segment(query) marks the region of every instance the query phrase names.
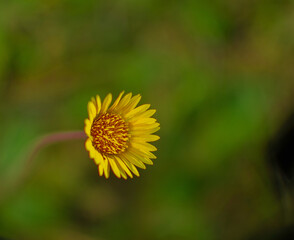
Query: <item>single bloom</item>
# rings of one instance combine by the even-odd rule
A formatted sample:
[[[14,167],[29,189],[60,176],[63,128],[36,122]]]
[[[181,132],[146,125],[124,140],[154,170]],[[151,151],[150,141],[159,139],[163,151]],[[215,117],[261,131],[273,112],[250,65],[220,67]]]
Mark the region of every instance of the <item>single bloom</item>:
[[[127,179],[128,176],[132,178],[133,174],[139,176],[138,168],[146,169],[145,164],[153,165],[152,159],[156,159],[156,157],[152,152],[158,149],[149,143],[158,140],[159,136],[152,134],[160,129],[159,124],[156,119],[151,116],[157,111],[149,108],[151,104],[144,104],[137,107],[141,97],[139,94],[134,96],[130,93],[126,94],[123,98],[124,92],[121,92],[111,107],[112,95],[108,94],[102,103],[99,94],[88,103],[88,117],[85,121],[85,132],[88,137],[85,143],[85,148],[89,153],[89,157],[94,160],[98,167],[99,176],[103,175],[109,179],[110,168],[118,178]]]

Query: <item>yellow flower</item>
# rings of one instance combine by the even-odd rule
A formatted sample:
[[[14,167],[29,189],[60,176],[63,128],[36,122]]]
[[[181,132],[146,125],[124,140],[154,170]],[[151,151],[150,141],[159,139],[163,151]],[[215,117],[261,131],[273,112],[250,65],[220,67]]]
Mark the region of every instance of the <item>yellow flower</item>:
[[[159,124],[156,119],[150,117],[157,111],[153,110],[148,110],[151,104],[146,104],[136,107],[142,97],[139,94],[133,97],[131,92],[122,97],[125,92],[121,92],[110,108],[112,99],[112,95],[108,94],[102,104],[100,97],[96,94],[96,98],[92,98],[88,105],[88,117],[85,121],[85,126],[84,130],[88,137],[85,143],[85,148],[89,153],[89,157],[94,160],[98,166],[98,170],[100,177],[104,174],[106,178],[109,178],[110,168],[118,178],[122,177],[127,180],[127,176],[132,178],[134,174],[139,177],[138,168],[146,169],[145,164],[153,165],[151,160],[157,157],[151,152],[157,150],[150,142],[158,140],[159,136],[151,134],[160,129]]]

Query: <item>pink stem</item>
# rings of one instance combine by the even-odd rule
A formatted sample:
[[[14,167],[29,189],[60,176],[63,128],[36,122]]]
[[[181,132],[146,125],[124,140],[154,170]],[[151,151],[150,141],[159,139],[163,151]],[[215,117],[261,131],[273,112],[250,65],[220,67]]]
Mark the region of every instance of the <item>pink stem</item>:
[[[86,139],[87,135],[83,132],[85,131],[70,131],[68,132],[58,132],[49,134],[42,137],[36,142],[32,149],[30,153],[30,158],[36,154],[39,150],[47,145],[54,143],[60,142],[68,140],[79,139]]]
[[[21,170],[21,171],[16,174],[18,175],[14,177],[11,182],[6,183],[4,186],[2,185],[0,190],[0,199],[1,201],[4,196],[6,197],[12,192],[16,190],[27,177],[29,174],[33,164],[32,164],[35,157],[40,150],[45,147],[51,144],[60,142],[68,140],[81,139],[86,139],[86,134],[82,131],[70,131],[66,132],[58,132],[49,134],[44,136],[40,138],[33,144],[25,158],[23,162],[24,166]]]

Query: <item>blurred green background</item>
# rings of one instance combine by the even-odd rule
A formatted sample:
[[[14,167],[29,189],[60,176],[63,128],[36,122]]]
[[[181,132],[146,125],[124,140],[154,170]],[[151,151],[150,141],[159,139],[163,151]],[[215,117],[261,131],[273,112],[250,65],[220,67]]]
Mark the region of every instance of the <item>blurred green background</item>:
[[[266,148],[269,141],[275,134],[293,107],[294,80],[294,2],[289,0],[241,0],[209,1],[125,0],[115,1],[87,0],[26,0],[3,0],[0,4],[0,185],[27,167],[22,160],[26,150],[37,137],[50,132],[83,129],[87,103],[92,96],[99,94],[104,98],[109,91],[116,97],[120,91],[139,93],[143,96],[141,103],[150,103],[157,111],[155,116],[161,124],[160,140],[154,144],[158,149],[155,164],[140,171],[141,177],[125,181],[112,176],[109,180],[99,177],[95,164],[89,158],[81,139],[49,146],[37,154],[34,168],[27,179],[0,202],[0,235],[9,239],[78,240],[107,239],[251,239],[270,230],[278,231],[286,225],[281,205],[272,185],[266,161]]]

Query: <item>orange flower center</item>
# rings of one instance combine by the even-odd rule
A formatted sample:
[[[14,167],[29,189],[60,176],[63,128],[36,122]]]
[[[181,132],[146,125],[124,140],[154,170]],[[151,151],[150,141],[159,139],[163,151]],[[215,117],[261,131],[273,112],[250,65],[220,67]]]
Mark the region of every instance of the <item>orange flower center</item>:
[[[118,154],[124,152],[128,146],[127,143],[129,139],[128,130],[128,125],[120,115],[110,113],[106,113],[94,119],[91,129],[91,135],[93,139],[92,143],[95,149],[103,153],[112,154]]]

